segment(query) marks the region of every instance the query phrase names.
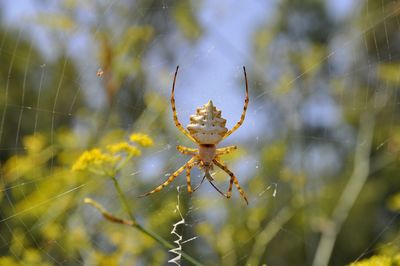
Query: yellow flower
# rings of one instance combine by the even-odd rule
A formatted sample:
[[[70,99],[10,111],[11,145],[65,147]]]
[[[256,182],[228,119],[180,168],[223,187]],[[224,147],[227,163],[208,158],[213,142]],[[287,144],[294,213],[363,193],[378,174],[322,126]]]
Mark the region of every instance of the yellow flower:
[[[45,147],[46,143],[46,139],[44,135],[40,134],[37,134],[33,135],[25,136],[23,139],[23,144],[25,148],[26,149],[30,152],[36,153],[34,152],[39,152]]]
[[[99,168],[103,167],[112,166],[116,164],[121,158],[122,157],[112,155],[110,154],[104,153],[99,149],[95,148],[95,149],[90,150],[83,153],[75,163],[72,168],[73,171],[88,170],[90,170],[90,168]]]
[[[130,135],[130,141],[135,142],[142,146],[147,147],[147,146],[151,146],[153,145],[153,141],[148,135],[141,133],[135,133]]]
[[[390,198],[388,202],[388,206],[392,211],[399,212],[400,210],[400,193],[398,193],[396,194]]]
[[[120,142],[114,144],[108,145],[105,150],[103,150],[96,148],[86,151],[79,157],[72,167],[72,171],[79,171],[88,170],[97,174],[106,174],[113,173],[109,170],[115,171],[119,171],[129,160],[130,156],[141,156],[141,150],[132,143],[128,142]],[[130,135],[130,140],[144,147],[153,145],[153,141],[148,135],[140,133]]]
[[[133,146],[126,142],[119,142],[121,143],[111,144],[113,145],[108,145],[107,148],[111,153],[116,154],[114,153],[124,152],[128,153],[130,155],[135,156],[139,156],[141,155],[141,151],[136,147]]]
[[[13,266],[20,266],[21,264],[14,259],[16,258],[9,256],[3,256],[1,257],[0,258],[0,265]]]
[[[376,255],[378,256],[373,256],[367,259],[362,260],[358,262],[352,263],[351,262],[350,266],[391,266],[392,264],[392,260],[390,257],[383,255]]]

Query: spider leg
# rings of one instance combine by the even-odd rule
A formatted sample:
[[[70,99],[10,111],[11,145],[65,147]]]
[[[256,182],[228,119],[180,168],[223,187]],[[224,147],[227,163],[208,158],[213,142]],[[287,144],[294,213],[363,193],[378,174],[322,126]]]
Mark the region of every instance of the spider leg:
[[[231,197],[229,196],[228,195],[223,193],[219,188],[218,190],[218,186],[217,188],[212,181],[208,180],[213,187],[223,196],[227,198]]]
[[[216,150],[216,154],[217,156],[222,155],[228,154],[237,149],[237,146],[229,146],[227,147],[219,148]]]
[[[194,163],[187,165],[186,170],[187,186],[188,193],[192,193],[193,192],[191,186],[190,172],[192,168],[194,165]]]
[[[204,175],[201,181],[193,190],[193,192],[197,190],[201,185],[204,181],[206,177],[205,175]]]
[[[184,154],[193,155],[193,156],[198,154],[198,150],[196,149],[194,149],[186,147],[179,145],[175,148],[181,153]]]
[[[245,193],[240,186],[236,177],[224,164],[216,159],[213,160],[213,161],[215,165],[216,165],[224,171],[230,176],[230,185],[226,196],[229,198],[230,198],[232,189],[232,184],[234,183],[237,188],[239,192],[246,202],[248,205],[248,200],[245,194]]]
[[[198,142],[190,135],[190,134],[187,130],[183,128],[182,124],[180,123],[178,119],[176,110],[174,94],[176,79],[179,67],[178,65],[177,67],[174,76],[173,84],[172,88],[171,99],[171,105],[173,113],[173,117],[176,127],[185,135],[191,140],[196,143]]]
[[[248,84],[246,71],[244,65],[243,68],[245,80],[246,90],[246,96],[243,111],[240,119],[235,126],[224,135],[223,139],[224,139],[230,135],[239,128],[242,124],[245,118],[248,105],[249,101],[248,90]]]
[[[162,184],[157,187],[151,191],[137,197],[144,197],[149,195],[160,191],[166,186],[172,182],[181,172],[190,165],[192,165],[195,160],[197,160],[197,156],[194,156],[185,164],[176,171]]]

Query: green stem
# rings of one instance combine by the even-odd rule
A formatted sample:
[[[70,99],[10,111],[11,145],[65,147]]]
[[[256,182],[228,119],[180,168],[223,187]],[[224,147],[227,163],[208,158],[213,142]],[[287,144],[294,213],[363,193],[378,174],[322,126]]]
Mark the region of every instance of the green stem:
[[[127,162],[129,162],[133,156],[134,155],[128,154],[130,155],[127,155],[123,161],[119,163],[117,167],[116,166],[116,171],[117,171],[123,168]]]
[[[117,191],[121,204],[123,205],[125,210],[128,214],[132,222],[132,226],[153,239],[164,247],[169,250],[176,248],[175,246],[162,237],[156,233],[148,229],[137,223],[135,218],[129,206],[128,201],[120,186],[119,185],[118,181],[115,176],[112,176],[111,178]],[[192,257],[181,250],[180,253],[186,260],[194,265],[199,266],[204,265]]]
[[[361,116],[356,148],[354,156],[354,162],[353,171],[336,205],[331,218],[321,235],[314,258],[313,265],[316,266],[324,266],[328,265],[339,233],[341,229],[363,188],[370,173],[370,160],[371,148],[373,141],[373,137],[375,122],[375,118],[374,114],[365,113]]]
[[[127,200],[120,186],[119,185],[118,181],[115,176],[110,177],[112,178],[113,182],[118,194],[120,201],[122,204],[125,210],[128,214],[130,219],[135,223],[136,223],[136,221],[131,210]]]
[[[266,250],[268,244],[278,233],[282,229],[283,225],[287,223],[293,216],[297,210],[297,206],[295,207],[290,206],[282,209],[279,212],[265,227],[264,229],[258,232],[256,238],[255,236],[254,245],[248,260],[245,265],[261,265],[261,259],[263,254]]]

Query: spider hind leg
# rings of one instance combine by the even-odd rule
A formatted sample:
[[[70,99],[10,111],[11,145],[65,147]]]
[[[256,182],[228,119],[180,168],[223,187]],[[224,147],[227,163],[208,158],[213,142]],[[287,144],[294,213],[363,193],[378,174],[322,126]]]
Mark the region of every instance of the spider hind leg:
[[[191,185],[191,179],[190,172],[193,166],[194,165],[189,165],[186,167],[186,171],[187,185],[187,189],[189,194],[191,194],[193,191]]]
[[[201,181],[193,190],[193,192],[197,190],[199,187],[200,189],[200,187],[204,181],[206,177],[204,176]]]
[[[156,193],[160,191],[166,186],[168,185],[180,174],[189,166],[193,167],[194,162],[198,159],[197,156],[194,156],[186,163],[176,171],[163,183],[154,189],[142,195],[138,196],[139,198],[142,197],[148,196],[148,195]]]
[[[214,180],[211,175],[210,175],[208,171],[203,177],[201,181],[193,190],[193,192],[197,190],[202,184],[206,178],[209,182],[214,188],[217,192],[218,192],[223,196],[227,198],[231,197],[221,191],[212,181]],[[207,175],[208,172],[209,178]]]
[[[223,163],[216,159],[213,160],[213,161],[215,165],[216,165],[224,171],[230,176],[230,183],[229,188],[227,194],[226,193],[227,198],[230,198],[233,184],[235,184],[235,185],[238,190],[240,194],[246,202],[247,206],[248,204],[248,200],[245,193],[241,187],[240,186],[236,177]]]
[[[231,198],[229,197],[231,196],[224,193],[210,180],[208,180],[210,184],[214,187],[215,190],[216,188],[216,192],[217,191],[223,196],[227,198]]]

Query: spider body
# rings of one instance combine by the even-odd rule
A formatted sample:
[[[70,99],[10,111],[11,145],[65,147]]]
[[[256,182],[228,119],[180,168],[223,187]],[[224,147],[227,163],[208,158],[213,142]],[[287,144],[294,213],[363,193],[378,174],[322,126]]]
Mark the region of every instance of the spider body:
[[[201,107],[196,109],[196,114],[190,116],[190,123],[187,128],[191,136],[195,139],[198,144],[216,144],[222,140],[228,130],[225,126],[226,124],[226,119],[222,118],[221,111],[216,108],[210,99],[210,101]]]
[[[190,193],[198,189],[206,178],[216,190],[225,197],[230,198],[233,185],[234,184],[245,201],[248,205],[247,197],[241,188],[235,175],[220,161],[220,156],[231,152],[237,149],[237,146],[230,146],[221,148],[217,148],[217,144],[223,140],[239,128],[244,121],[249,100],[248,93],[248,85],[245,67],[243,67],[246,87],[246,96],[243,111],[239,121],[230,131],[226,127],[226,120],[221,115],[221,111],[214,106],[211,100],[203,106],[196,109],[196,114],[190,116],[190,122],[186,130],[181,124],[178,119],[175,104],[174,93],[176,78],[179,67],[178,65],[175,72],[171,96],[171,103],[175,125],[181,132],[198,145],[198,149],[193,149],[178,145],[177,150],[183,154],[191,155],[192,157],[189,161],[172,174],[165,182],[149,192],[141,196],[146,196],[158,192],[173,181],[179,174],[186,170],[187,184],[188,193]],[[213,169],[214,165],[220,168],[230,176],[230,181],[229,188],[226,194],[224,193],[213,184],[213,179],[210,173]],[[190,171],[195,166],[199,167],[205,174],[199,185],[192,190],[190,176]]]
[[[198,150],[199,150],[198,155],[200,160],[206,165],[212,164],[212,161],[215,159],[216,155],[216,145],[212,144],[200,144]]]

